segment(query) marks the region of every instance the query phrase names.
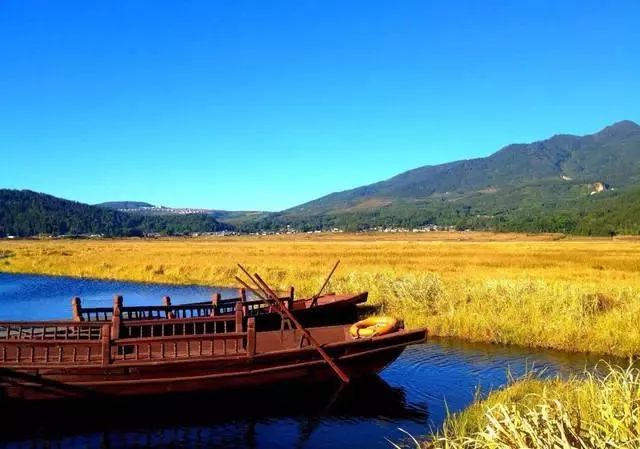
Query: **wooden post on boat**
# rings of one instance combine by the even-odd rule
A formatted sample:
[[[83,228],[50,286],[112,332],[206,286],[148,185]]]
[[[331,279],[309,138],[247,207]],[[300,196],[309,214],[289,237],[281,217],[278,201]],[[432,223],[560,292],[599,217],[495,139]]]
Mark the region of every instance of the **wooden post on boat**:
[[[83,321],[83,319],[81,309],[81,299],[77,296],[72,298],[72,313],[73,321]]]
[[[221,300],[221,296],[220,292],[216,292],[212,297],[212,305],[211,316],[215,316],[217,315]]]
[[[318,299],[324,290],[335,271],[340,263],[340,260],[337,260],[336,264],[335,264],[327,277],[321,287],[317,294],[312,297],[313,298],[310,307],[315,307],[317,304]]]
[[[247,304],[247,296],[245,287],[243,287],[239,289],[240,299],[241,302],[243,307],[243,313],[247,316],[249,311],[249,307]]]
[[[344,383],[349,383],[350,379],[346,374],[335,362],[320,345],[307,329],[303,327],[295,317],[292,312],[288,310],[273,289],[256,273],[254,273],[255,278],[272,299],[272,303],[276,305],[278,310],[288,317],[291,322],[299,329],[318,353],[324,359],[340,380]]]
[[[171,303],[171,298],[168,296],[163,296],[163,305],[166,307],[165,312],[165,318],[169,319],[174,318],[174,314],[170,308],[172,304]],[[152,314],[152,312],[149,313]]]
[[[235,314],[235,332],[242,332],[243,328],[244,307],[242,303],[243,302],[238,301],[237,303],[236,301]]]
[[[219,298],[218,293],[214,294],[213,294],[211,298],[211,302],[212,308],[210,316],[212,316],[212,317],[217,315],[217,311],[219,304]]]
[[[105,366],[109,365],[111,362],[111,327],[107,324],[103,324],[101,330],[101,343],[102,361],[102,365]]]
[[[110,332],[112,338],[117,339],[119,338],[121,323],[121,309],[123,302],[123,297],[120,295],[115,295],[113,301],[113,310],[112,317],[111,334]]]
[[[294,299],[294,295],[295,291],[294,290],[294,286],[291,286],[290,289],[290,294],[287,302],[287,306],[289,310],[292,310],[293,306]]]
[[[247,326],[247,346],[246,350],[248,355],[253,356],[256,352],[256,336],[255,319],[256,318],[252,317],[248,319]]]

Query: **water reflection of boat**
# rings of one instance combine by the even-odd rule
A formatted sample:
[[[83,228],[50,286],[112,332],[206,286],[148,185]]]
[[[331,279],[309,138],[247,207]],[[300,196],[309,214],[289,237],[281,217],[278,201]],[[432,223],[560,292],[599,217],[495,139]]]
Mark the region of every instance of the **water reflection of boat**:
[[[275,388],[246,390],[239,394],[220,393],[141,397],[134,401],[124,398],[115,398],[110,400],[27,403],[17,404],[9,416],[3,417],[3,425],[0,431],[0,442],[32,443],[35,447],[68,439],[81,438],[97,442],[104,447],[135,445],[139,447],[175,446],[177,442],[185,446],[196,444],[212,445],[223,444],[227,447],[251,447],[256,445],[257,434],[256,425],[269,424],[269,434],[288,433],[287,438],[301,442],[309,438],[324,421],[331,420],[354,424],[376,418],[387,420],[426,423],[428,418],[426,406],[408,405],[403,389],[391,386],[378,376],[366,376],[341,388],[326,383],[310,389],[292,385]]]

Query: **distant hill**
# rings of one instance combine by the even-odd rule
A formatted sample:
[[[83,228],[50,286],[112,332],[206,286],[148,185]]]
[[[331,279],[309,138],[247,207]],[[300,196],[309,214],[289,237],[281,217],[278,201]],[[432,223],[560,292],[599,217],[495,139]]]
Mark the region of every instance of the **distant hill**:
[[[96,204],[97,207],[120,211],[135,215],[145,215],[149,216],[168,215],[187,215],[198,214],[209,215],[219,221],[231,225],[241,224],[258,220],[269,215],[269,212],[259,211],[235,211],[193,208],[177,208],[161,206],[155,206],[147,202],[131,201],[114,201]]]
[[[222,224],[210,215],[147,216],[130,214],[81,203],[27,190],[0,189],[0,235],[31,236],[40,234],[59,235],[102,234],[108,236],[142,235],[146,233],[176,234],[196,232],[213,232],[230,229],[229,225]]]
[[[232,226],[242,226],[249,223],[256,223],[272,214],[271,212],[261,211],[238,211],[216,210],[212,210],[211,215],[219,221]]]
[[[119,209],[130,209],[151,208],[156,206],[145,202],[131,201],[112,201],[110,202],[106,202],[97,204],[94,206],[105,208],[118,210]]]
[[[270,212],[259,211],[233,210],[199,209],[184,207],[172,207],[158,206],[140,201],[111,201],[104,203],[96,204],[96,206],[108,209],[118,210],[124,212],[135,215],[145,215],[149,216],[168,215],[183,215],[200,214],[209,215],[222,223],[232,226],[244,225],[255,222],[269,216]]]
[[[419,226],[432,223],[476,229],[511,229],[515,230],[607,233],[615,230],[585,228],[582,219],[594,208],[600,208],[611,199],[613,205],[635,200],[640,182],[640,126],[630,121],[621,121],[587,136],[557,135],[545,140],[528,144],[512,144],[487,157],[417,168],[377,183],[331,194],[264,218],[256,227],[279,227],[288,224],[304,229],[324,228],[336,226],[351,229],[359,229],[375,226]],[[630,223],[628,228],[616,228],[621,232],[633,231],[638,226]],[[602,191],[591,194],[602,186]]]

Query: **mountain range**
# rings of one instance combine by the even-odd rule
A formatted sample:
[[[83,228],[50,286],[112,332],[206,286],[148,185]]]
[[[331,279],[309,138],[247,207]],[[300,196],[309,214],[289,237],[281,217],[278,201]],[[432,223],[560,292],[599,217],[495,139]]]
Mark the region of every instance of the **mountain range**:
[[[595,134],[585,136],[557,135],[546,140],[528,144],[512,144],[487,157],[453,162],[440,165],[420,167],[400,174],[388,180],[346,191],[334,193],[290,209],[287,213],[321,213],[341,211],[352,209],[370,209],[391,203],[396,200],[414,201],[451,195],[459,202],[460,197],[474,195],[478,193],[495,195],[507,188],[525,185],[534,182],[555,181],[559,184],[588,184],[604,180],[612,185],[623,186],[640,183],[640,126],[630,121],[623,121],[610,126]]]
[[[637,232],[638,225],[627,217],[617,217],[621,211],[610,210],[610,220],[602,220],[592,215],[609,205],[614,208],[621,203],[626,209],[640,197],[640,126],[630,121],[621,121],[590,135],[580,136],[563,134],[533,143],[508,145],[488,157],[459,161],[433,166],[425,166],[402,173],[387,180],[345,191],[333,193],[266,218],[270,224],[305,224],[358,228],[365,226],[419,226],[431,223],[445,224],[478,229],[509,229],[531,231],[551,231],[588,233]],[[604,221],[613,222],[611,230]]]
[[[337,227],[349,230],[361,230],[379,226],[416,227],[434,224],[470,229],[485,229],[536,232],[545,231],[590,234],[640,233],[640,126],[631,121],[621,121],[590,135],[580,136],[562,134],[534,143],[509,145],[487,157],[416,168],[380,182],[341,192],[336,192],[281,212],[272,213],[260,212],[197,210],[192,214],[186,209],[156,208],[149,203],[128,201],[104,203],[96,206],[83,205],[86,213],[104,215],[106,221],[125,222],[119,229],[152,229],[149,216],[155,215],[155,228],[162,228],[166,216],[188,211],[183,217],[201,216],[199,224],[209,229],[232,228],[243,231],[274,230],[289,226],[302,230],[323,229]],[[5,197],[18,194],[9,190],[0,190],[0,232],[8,229]],[[36,216],[47,221],[52,209],[38,208]],[[83,229],[79,223],[74,229]]]

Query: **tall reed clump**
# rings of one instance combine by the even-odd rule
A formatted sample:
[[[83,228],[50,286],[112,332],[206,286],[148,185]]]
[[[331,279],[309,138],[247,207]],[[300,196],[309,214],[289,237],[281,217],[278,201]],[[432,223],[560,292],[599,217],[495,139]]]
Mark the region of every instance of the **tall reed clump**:
[[[545,381],[528,379],[516,383],[503,390],[491,394],[486,400],[477,402],[459,414],[450,416],[440,431],[423,444],[424,449],[540,449],[563,448],[569,449],[606,448],[640,448],[640,370],[636,368],[607,367],[605,375],[588,373],[582,378],[573,378],[565,382],[559,379]]]
[[[585,351],[622,356],[640,355],[640,327],[635,325],[636,317],[640,316],[640,292],[632,288],[538,280],[489,279],[484,281],[465,281],[444,283],[436,273],[417,274],[411,273],[401,275],[385,272],[352,272],[331,282],[330,289],[337,291],[369,291],[371,303],[380,307],[380,313],[394,315],[403,318],[409,327],[427,326],[432,335],[458,337],[473,341],[553,348],[571,351]]]
[[[396,275],[392,273],[383,272],[371,273],[367,272],[363,273],[351,272],[330,282],[329,287],[332,291],[369,291],[369,304],[379,308],[379,313],[402,318],[407,326],[414,327],[428,325],[433,317],[438,316],[440,311],[446,306],[442,302],[446,300],[444,286],[438,275],[432,274],[414,274]]]
[[[540,280],[487,280],[473,283],[464,282],[451,284],[445,293],[446,300],[439,303],[445,305],[429,323],[435,333],[459,337],[471,340],[536,347],[545,347],[573,351],[583,351],[628,356],[640,354],[640,330],[635,322],[640,313],[640,292],[636,289],[611,285],[582,284]]]

